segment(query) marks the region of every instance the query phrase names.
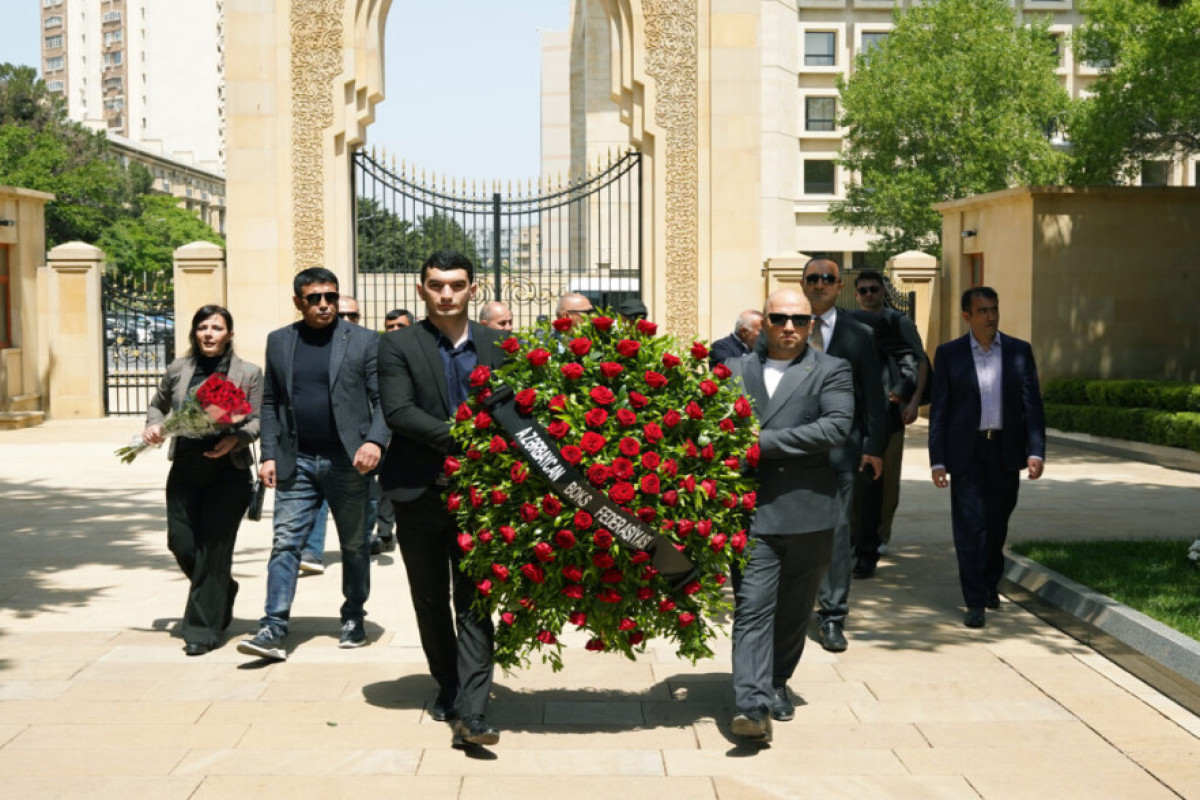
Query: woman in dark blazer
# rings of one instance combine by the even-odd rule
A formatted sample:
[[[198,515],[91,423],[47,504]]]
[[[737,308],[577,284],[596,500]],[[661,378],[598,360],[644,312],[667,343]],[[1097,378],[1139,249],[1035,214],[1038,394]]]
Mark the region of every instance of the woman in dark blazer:
[[[169,365],[148,410],[143,439],[152,445],[163,442],[162,423],[170,412],[179,409],[193,391],[214,373],[220,373],[244,391],[253,410],[246,422],[233,433],[199,439],[175,437],[167,454],[172,463],[166,486],[168,546],[190,583],[181,629],[187,656],[203,655],[219,645],[230,622],[238,585],[231,577],[232,558],[238,529],[251,497],[253,460],[249,446],[259,433],[259,416],[262,397],[262,373],[259,367],[242,360],[232,351],[233,320],[229,310],[217,305],[204,305],[193,315],[189,335],[191,349]]]

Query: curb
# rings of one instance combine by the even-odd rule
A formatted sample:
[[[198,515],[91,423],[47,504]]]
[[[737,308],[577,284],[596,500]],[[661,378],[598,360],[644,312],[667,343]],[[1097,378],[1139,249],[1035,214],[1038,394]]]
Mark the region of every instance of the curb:
[[[1113,456],[1121,457],[1178,470],[1200,473],[1200,453],[1182,448],[1164,446],[1132,441],[1094,436],[1089,434],[1047,429],[1047,440],[1052,443],[1069,446]]]
[[[1006,553],[1004,579],[1008,582],[1005,593],[1046,621],[1102,654],[1193,713],[1200,714],[1200,641],[1195,640],[1135,610],[1020,555]]]

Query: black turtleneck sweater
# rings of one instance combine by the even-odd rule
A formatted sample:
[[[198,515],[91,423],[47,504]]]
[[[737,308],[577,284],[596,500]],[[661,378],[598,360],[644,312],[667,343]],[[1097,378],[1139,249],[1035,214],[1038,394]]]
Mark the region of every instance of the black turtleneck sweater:
[[[292,406],[297,428],[299,451],[312,454],[328,454],[338,452],[342,449],[333,415],[330,388],[330,368],[332,340],[339,323],[336,319],[333,324],[319,330],[301,323],[294,353],[293,369]]]

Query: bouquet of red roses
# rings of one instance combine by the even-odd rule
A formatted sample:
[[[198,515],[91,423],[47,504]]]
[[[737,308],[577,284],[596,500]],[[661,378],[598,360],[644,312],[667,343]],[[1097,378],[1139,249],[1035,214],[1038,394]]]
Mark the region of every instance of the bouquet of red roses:
[[[179,410],[170,415],[163,423],[162,436],[181,436],[187,438],[201,438],[211,435],[235,431],[253,411],[243,390],[231,382],[223,374],[215,373],[206,379],[184,403]],[[115,453],[123,463],[129,463],[151,446],[138,435],[130,445],[117,449]]]
[[[680,654],[692,660],[713,655],[707,641],[715,635],[713,618],[731,606],[724,585],[734,564],[744,558],[749,517],[755,505],[754,483],[742,475],[742,460],[757,462],[757,441],[750,405],[723,365],[709,373],[706,346],[696,342],[685,355],[649,321],[627,322],[599,315],[572,327],[565,318],[526,329],[501,343],[511,358],[494,372],[479,366],[471,376],[472,397],[458,409],[452,431],[463,455],[447,458],[443,469],[452,478],[446,505],[457,518],[463,569],[475,582],[480,610],[500,616],[495,639],[495,662],[506,668],[527,662],[530,652],[539,649],[556,670],[561,667],[561,632],[568,627],[587,632],[587,650],[621,652],[632,658],[656,635],[674,641]],[[691,569],[684,576],[668,574],[657,549],[673,548]],[[503,397],[511,407],[502,421],[497,401]]]

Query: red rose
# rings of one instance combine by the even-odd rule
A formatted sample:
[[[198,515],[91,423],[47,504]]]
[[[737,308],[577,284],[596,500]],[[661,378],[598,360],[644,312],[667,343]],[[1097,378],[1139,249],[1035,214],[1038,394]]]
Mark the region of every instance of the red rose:
[[[576,543],[575,535],[569,530],[565,529],[561,529],[554,535],[555,544],[562,549],[569,549],[574,547]]]
[[[616,604],[621,602],[623,598],[615,589],[610,588],[606,588],[596,593],[596,597],[599,601],[612,604]]]
[[[591,638],[585,645],[585,650],[596,652],[602,652],[607,648],[603,640],[598,638]]]
[[[518,351],[521,347],[519,340],[514,337],[509,337],[500,343],[501,348],[508,354],[512,354]]]
[[[738,458],[732,456],[723,460],[722,464],[728,468],[736,471],[740,470],[740,462]]]
[[[601,331],[608,331],[614,323],[614,319],[606,316],[595,316],[597,317],[592,317],[590,321],[593,327]]]
[[[515,397],[515,403],[521,413],[529,413],[535,404],[536,400],[536,391],[530,387],[517,393]]]
[[[686,627],[694,623],[696,618],[695,615],[689,612],[683,612],[678,615],[678,620],[680,627]]]
[[[533,549],[535,557],[544,564],[555,559],[555,555],[553,551],[553,547],[548,543],[544,542],[538,542]]]
[[[679,536],[683,537],[688,535],[695,529],[696,523],[691,520],[684,519],[678,521],[676,530]]]
[[[600,569],[606,569],[611,568],[615,565],[615,561],[613,557],[606,553],[597,553],[592,556],[593,565]]]
[[[570,341],[568,347],[576,356],[582,356],[591,351],[592,343],[590,339],[582,338],[576,338]]]
[[[648,581],[652,580],[659,575],[659,571],[652,566],[647,565],[642,572],[641,579],[644,581]],[[685,546],[681,544],[676,544],[675,547],[679,552],[683,552]]]
[[[636,624],[632,619],[625,617],[620,620],[618,624],[618,630],[623,631],[631,631],[636,629]]]
[[[724,547],[729,537],[723,533],[717,533],[711,537],[709,546],[714,552],[719,553]]]
[[[700,591],[701,585],[696,581],[691,581],[684,586],[682,591],[687,595],[692,595]]]
[[[590,431],[583,434],[580,441],[580,447],[589,454],[594,455],[606,445],[606,439],[602,436]]]
[[[569,616],[569,621],[578,627],[582,627],[586,625],[587,620],[587,616],[584,612],[578,611],[572,611]]]
[[[654,336],[657,332],[657,325],[644,319],[641,319],[636,322],[636,329],[643,334],[647,336]]]
[[[501,537],[505,542],[507,544],[511,545],[515,541],[516,535],[515,529],[510,526],[501,526],[498,530]]]
[[[724,380],[732,376],[732,372],[729,367],[722,363],[718,363],[712,370],[712,374],[719,379]]]
[[[737,415],[744,418],[752,415],[752,406],[745,396],[741,396],[734,402],[734,410]]]
[[[491,592],[492,586],[490,579],[484,579],[476,582],[477,591],[485,596],[489,596]]]
[[[709,354],[708,348],[700,342],[694,342],[691,348],[691,355],[698,360],[707,358]]]
[[[510,571],[508,567],[504,565],[493,563],[491,566],[491,571],[496,578],[502,581],[508,581],[510,577]]]
[[[519,570],[525,578],[535,583],[540,584],[544,582],[545,578],[545,574],[543,570],[540,566],[530,563],[528,563],[521,566]]]
[[[617,457],[613,462],[611,470],[613,476],[619,480],[628,480],[632,478],[634,470],[634,465],[632,461],[624,457]]]
[[[462,495],[456,492],[451,492],[447,497],[447,511],[456,511],[461,507],[462,499]]]
[[[572,464],[577,464],[581,462],[583,454],[579,447],[572,445],[567,445],[561,448],[561,452],[563,459]]]
[[[597,428],[604,425],[608,418],[608,412],[602,408],[592,408],[585,416],[585,422],[588,426]]]
[[[637,510],[637,516],[641,521],[649,523],[653,521],[657,516],[657,510],[650,507],[642,507]]]
[[[541,505],[544,512],[550,516],[556,516],[561,512],[562,506],[561,501],[556,497],[552,495],[544,495]]]
[[[649,399],[640,393],[635,391],[630,391],[628,396],[631,405],[635,408],[639,409],[643,408],[649,404]]]
[[[466,453],[467,458],[471,460],[476,461],[482,458],[482,453],[478,450],[472,447],[473,448],[468,449]]]
[[[642,476],[640,483],[640,490],[645,494],[658,494],[660,490],[660,484],[658,476],[653,474]]]
[[[549,359],[551,354],[543,348],[536,348],[528,353],[526,357],[530,364],[536,367],[540,367],[546,364]]]
[[[565,587],[561,590],[561,594],[569,598],[578,600],[583,598],[584,594],[583,587],[577,584],[572,584]]]
[[[674,459],[668,458],[663,460],[660,472],[667,477],[674,477],[677,473],[677,463]]]
[[[730,492],[722,499],[722,503],[727,509],[732,509],[737,507],[739,503],[739,498],[737,494]]]
[[[667,368],[674,368],[680,366],[681,360],[673,354],[669,352],[665,352],[662,356],[662,363]]]
[[[521,484],[525,482],[529,475],[528,469],[524,463],[520,462],[515,462],[510,469],[510,477],[513,482],[517,484]]]
[[[474,421],[474,427],[477,429],[486,429],[492,424],[492,418],[486,411],[480,410],[476,415]]]
[[[733,432],[736,426],[732,419],[728,418],[725,418],[719,421],[719,428],[725,432]]]
[[[647,423],[643,428],[643,433],[648,443],[655,444],[663,439],[664,434],[660,426],[655,423]]]
[[[555,644],[557,640],[554,634],[547,630],[541,630],[536,637],[538,641],[548,645]]]
[[[645,634],[641,631],[635,631],[629,635],[629,642],[632,647],[640,644],[645,640]]]
[[[714,459],[715,455],[715,451],[712,444],[707,444],[700,451],[700,457],[706,461],[710,461]]]
[[[661,458],[656,452],[648,452],[643,455],[641,461],[643,468],[650,470],[657,470],[661,463]]]
[[[505,624],[510,626],[514,624],[516,620],[516,615],[511,612],[502,612],[500,616],[501,621]]]
[[[624,573],[619,569],[611,568],[604,571],[601,576],[601,583],[616,584],[621,583],[624,579]]]
[[[488,529],[482,529],[477,535],[478,540],[482,543],[487,543],[492,541],[493,537],[492,532]]]
[[[537,507],[527,502],[520,507],[520,515],[525,522],[532,522],[537,519],[540,513]]]
[[[641,345],[635,341],[627,339],[622,339],[617,342],[616,348],[619,354],[625,358],[632,358],[639,352]]]
[[[658,610],[662,613],[668,613],[674,611],[677,607],[675,602],[668,598],[663,598],[658,605]]]
[[[474,541],[472,536],[469,533],[463,532],[458,533],[456,538],[458,546],[462,552],[469,552],[474,546]]]
[[[644,374],[644,379],[647,385],[655,389],[661,388],[667,385],[668,379],[660,373],[648,370]]]
[[[682,479],[681,484],[682,488],[683,488],[690,493],[694,493],[696,490],[696,481],[693,475],[689,474]]]
[[[615,502],[622,505],[629,503],[633,498],[636,493],[632,484],[625,482],[618,482],[609,490],[609,497]]]
[[[573,524],[576,529],[583,530],[590,528],[593,523],[593,519],[592,515],[583,509],[580,509],[575,512],[573,519]],[[575,542],[572,536],[572,544]]]
[[[662,501],[667,505],[671,507],[676,507],[678,500],[678,492],[673,489],[667,491],[662,494]]]
[[[669,409],[663,417],[663,423],[668,428],[673,428],[679,424],[682,420],[681,415],[674,409]]]
[[[736,553],[742,553],[747,543],[747,536],[744,530],[733,534],[730,540],[731,546]]]
[[[645,551],[637,550],[630,557],[630,564],[637,565],[650,561],[651,557],[649,553]]]
[[[484,365],[479,365],[469,374],[469,382],[471,387],[478,387],[487,383],[490,377],[491,371],[489,367]]]
[[[700,483],[701,487],[710,500],[716,498],[716,482],[711,479],[705,479]]]
[[[743,508],[747,510],[751,510],[755,508],[756,504],[756,492],[751,491],[744,494],[741,500]]]
[[[631,437],[625,437],[620,440],[618,447],[619,451],[624,455],[630,457],[638,455],[640,451],[640,445],[638,441]]]
[[[583,577],[582,569],[576,565],[567,565],[561,570],[563,577],[572,582],[579,583]]]
[[[599,369],[602,375],[606,378],[611,378],[615,377],[623,371],[624,367],[620,364],[613,362],[603,362],[599,365]]]
[[[536,604],[528,597],[522,597],[518,599],[518,603],[524,608],[531,611],[536,608]]]
[[[722,573],[719,573],[714,576],[714,582],[719,586],[723,586],[727,579],[726,575]]]
[[[473,413],[466,403],[461,403],[457,408],[455,416],[456,421],[461,422],[471,418]]]
[[[490,499],[493,505],[502,505],[508,501],[508,494],[499,489],[493,489],[490,494]]]
[[[637,424],[637,417],[634,412],[626,408],[617,409],[616,416],[618,421],[622,426],[627,427]]]
[[[566,407],[567,399],[565,395],[560,394],[551,398],[547,405],[550,410],[563,412],[566,411]]]
[[[563,332],[569,330],[572,326],[573,320],[569,317],[560,317],[553,320],[552,325],[556,331]]]
[[[608,405],[614,402],[615,396],[611,390],[603,386],[597,386],[590,390],[589,395],[594,402],[601,405]]]
[[[704,415],[703,409],[694,401],[689,401],[685,409],[685,413],[691,418],[697,420],[703,419]]]
[[[547,432],[556,439],[562,439],[570,430],[570,424],[563,420],[552,420],[547,426]]]
[[[455,458],[451,456],[447,456],[444,462],[443,470],[446,476],[451,476],[461,468],[461,463]]]
[[[719,391],[719,387],[713,382],[709,380],[703,380],[699,385],[699,390],[706,396],[711,396],[715,394]]]
[[[478,508],[483,504],[484,499],[475,486],[470,486],[468,491],[471,507]]]
[[[598,529],[593,536],[593,542],[596,547],[605,548],[609,548],[613,542],[613,538],[611,533],[604,529]]]
[[[502,436],[494,435],[489,446],[489,452],[492,454],[496,454],[506,452],[508,449],[508,445]]]
[[[711,533],[713,525],[711,519],[706,519],[698,521],[696,529],[697,534],[702,537],[707,538]]]
[[[563,376],[570,380],[578,380],[583,376],[584,372],[583,366],[577,363],[572,362],[561,366],[560,371]]]
[[[694,442],[690,438],[687,442],[684,454],[690,458],[697,458],[699,454],[699,451]]]
[[[597,487],[602,486],[606,483],[610,476],[611,469],[604,464],[596,463],[587,469],[587,477],[590,482]]]

